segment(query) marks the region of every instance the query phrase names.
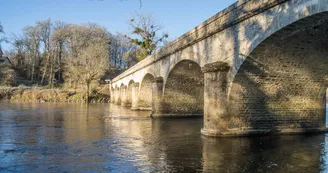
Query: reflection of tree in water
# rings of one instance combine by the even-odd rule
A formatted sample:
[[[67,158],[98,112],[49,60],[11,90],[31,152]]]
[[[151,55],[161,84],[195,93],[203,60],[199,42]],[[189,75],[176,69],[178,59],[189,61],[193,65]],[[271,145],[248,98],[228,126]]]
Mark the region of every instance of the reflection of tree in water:
[[[88,109],[85,105],[73,104],[69,105],[37,104],[32,106],[11,107],[16,113],[21,111],[21,114],[14,116],[9,112],[7,117],[2,111],[0,115],[0,120],[9,119],[5,121],[19,125],[17,126],[0,126],[1,131],[7,133],[0,135],[0,145],[9,140],[18,142],[26,143],[24,150],[15,150],[22,144],[19,144],[13,148],[8,148],[7,154],[24,161],[23,165],[27,163],[32,167],[36,165],[41,169],[47,168],[51,165],[61,165],[57,169],[61,172],[69,170],[73,164],[78,171],[86,170],[90,171],[101,170],[126,170],[130,172],[140,171],[145,172],[203,172],[266,172],[270,173],[289,172],[294,173],[327,171],[327,158],[326,154],[328,146],[324,135],[304,136],[286,136],[239,138],[213,138],[201,137],[200,130],[203,119],[163,119],[155,120],[134,118],[143,116],[144,112],[131,118],[116,119],[104,118],[111,114],[133,115],[133,111],[124,108],[120,109],[111,106],[91,104]],[[9,163],[0,162],[5,166]]]
[[[324,149],[321,150],[320,144],[325,141],[323,135],[307,136],[284,136],[241,138],[215,138],[201,137],[200,133],[200,129],[202,125],[202,119],[165,119],[145,120],[114,119],[112,120],[107,120],[106,131],[109,137],[115,136],[114,141],[120,141],[115,145],[120,145],[121,149],[119,154],[134,161],[139,171],[153,172],[164,171],[168,172],[172,171],[185,172],[230,172],[234,173],[245,172],[265,172],[280,173],[289,172],[293,173],[312,172],[319,172],[321,163],[320,157]]]
[[[59,172],[64,172],[74,165],[75,169],[80,173],[79,169],[87,170],[91,168],[82,163],[94,163],[94,169],[97,169],[97,162],[104,162],[104,158],[99,156],[97,158],[91,157],[96,153],[102,153],[104,148],[96,145],[103,139],[103,120],[101,117],[107,112],[103,105],[90,105],[88,109],[85,104],[49,103],[6,103],[2,103],[0,118],[0,128],[2,133],[0,136],[0,155],[1,155],[2,144],[13,146],[5,155],[4,160],[0,157],[0,165],[5,167],[5,169],[10,169],[13,167],[20,172],[47,172],[51,168],[55,169]],[[7,158],[14,158],[15,162],[10,161],[10,164],[3,164]],[[3,113],[8,114],[11,118],[4,120],[4,119]],[[2,123],[8,123],[5,127]]]

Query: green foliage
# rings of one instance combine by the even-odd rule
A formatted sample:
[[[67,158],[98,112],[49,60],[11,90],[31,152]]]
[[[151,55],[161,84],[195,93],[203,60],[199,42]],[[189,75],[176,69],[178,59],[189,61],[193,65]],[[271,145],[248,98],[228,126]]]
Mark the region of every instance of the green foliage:
[[[145,58],[149,55],[153,54],[160,45],[161,44],[165,42],[168,37],[168,34],[164,34],[158,38],[157,34],[161,28],[161,26],[154,24],[156,23],[154,19],[151,15],[136,14],[136,19],[130,19],[130,25],[132,29],[132,34],[137,36],[139,38],[132,38],[127,36],[127,37],[130,41],[132,43],[139,47],[139,49],[135,51],[137,58],[139,61]]]

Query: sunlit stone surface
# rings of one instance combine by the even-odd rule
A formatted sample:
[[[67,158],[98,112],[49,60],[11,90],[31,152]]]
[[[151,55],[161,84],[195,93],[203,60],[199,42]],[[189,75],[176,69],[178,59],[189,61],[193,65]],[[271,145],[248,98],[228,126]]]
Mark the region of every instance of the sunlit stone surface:
[[[138,95],[134,94],[134,100],[138,100],[138,106],[134,106],[132,110],[152,109],[152,117],[177,117],[204,114],[204,125],[201,133],[208,136],[243,136],[247,135],[291,133],[320,132],[326,131],[325,122],[325,91],[328,86],[328,41],[328,0],[273,0],[259,1],[253,0],[247,1],[241,0],[207,20],[189,32],[175,40],[170,44],[124,72],[112,80],[111,87],[117,104],[122,100],[126,102],[126,87],[131,81],[140,83]],[[161,82],[154,80],[162,78]]]

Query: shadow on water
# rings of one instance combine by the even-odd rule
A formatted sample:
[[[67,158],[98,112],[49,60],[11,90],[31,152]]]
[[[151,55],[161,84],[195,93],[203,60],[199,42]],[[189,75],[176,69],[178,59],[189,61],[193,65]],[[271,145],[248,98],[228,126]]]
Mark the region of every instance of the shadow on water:
[[[202,119],[155,119],[145,118],[146,112],[133,112],[128,109],[114,105],[102,104],[92,104],[88,107],[80,104],[0,103],[0,172],[12,171],[21,172],[130,172],[238,172],[321,172],[327,171],[328,158],[326,154],[328,150],[328,139],[325,135],[299,136],[284,136],[241,138],[209,138],[201,136],[200,131],[203,121]]]

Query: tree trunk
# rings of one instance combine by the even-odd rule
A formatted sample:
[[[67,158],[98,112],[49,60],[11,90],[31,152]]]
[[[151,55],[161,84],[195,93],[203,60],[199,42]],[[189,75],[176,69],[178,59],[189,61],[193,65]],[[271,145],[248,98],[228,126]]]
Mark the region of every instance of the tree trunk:
[[[47,67],[49,63],[49,52],[47,55],[47,60],[46,64],[42,77],[41,81],[41,85],[43,85],[44,80],[47,69]]]
[[[59,59],[58,66],[59,64],[58,77],[58,81],[61,82],[62,82],[62,73],[61,66],[62,52],[62,43],[60,43],[59,46]]]
[[[34,80],[35,66],[35,59],[34,61],[32,60],[33,61],[32,65],[31,76],[31,82],[35,81]]]
[[[89,103],[90,101],[90,82],[91,81],[87,80],[87,95],[86,102]]]
[[[53,75],[54,77],[53,71],[53,67],[54,61],[53,63],[53,59],[52,57],[50,61],[50,57],[49,60],[50,64],[49,62],[50,66],[49,79],[50,84],[49,82],[51,88],[53,88]]]

